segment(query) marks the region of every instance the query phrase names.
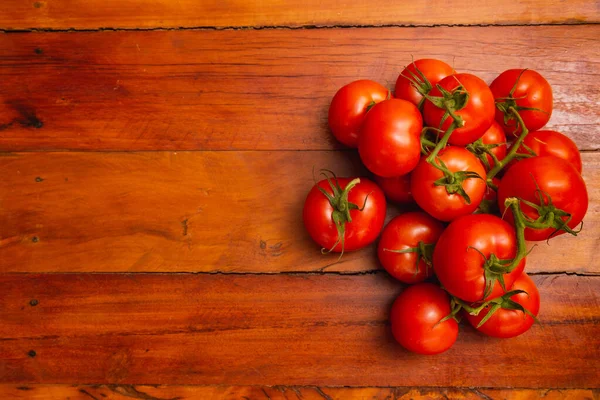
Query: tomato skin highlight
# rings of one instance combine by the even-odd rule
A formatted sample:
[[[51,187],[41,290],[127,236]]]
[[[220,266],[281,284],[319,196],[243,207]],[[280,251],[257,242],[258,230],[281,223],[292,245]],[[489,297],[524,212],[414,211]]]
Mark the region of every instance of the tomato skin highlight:
[[[433,262],[435,273],[443,287],[451,294],[467,302],[475,302],[483,300],[485,290],[484,261],[482,254],[487,258],[493,253],[500,259],[506,260],[513,259],[517,253],[516,235],[514,229],[510,224],[496,216],[488,214],[473,214],[460,217],[451,223],[441,235],[434,249]],[[525,258],[511,273],[504,274],[505,287],[508,291],[525,267]],[[486,299],[495,298],[505,292],[497,280]]]
[[[394,97],[409,101],[418,107],[424,99],[423,95],[416,89],[406,77],[413,78],[413,74],[422,79],[417,69],[421,72],[433,87],[441,80],[454,72],[453,68],[443,61],[435,59],[419,59],[409,64],[398,76],[395,86]]]
[[[467,204],[464,198],[459,193],[448,194],[445,186],[435,186],[434,182],[444,176],[442,172],[427,162],[424,156],[411,174],[411,191],[415,200],[420,207],[435,218],[442,221],[450,221],[461,216],[473,213],[482,201],[487,186],[485,182],[486,172],[478,158],[463,147],[448,146],[439,153],[437,158],[441,159],[452,172],[461,171],[473,171],[480,175],[482,179],[474,178],[467,179],[463,182],[462,186],[470,198],[471,203]]]
[[[374,181],[378,184],[385,194],[389,201],[406,204],[414,202],[414,200],[410,189],[411,181],[411,175],[409,174],[387,178],[374,175]]]
[[[350,210],[352,221],[346,224],[344,251],[354,251],[373,243],[383,228],[386,212],[386,203],[384,194],[375,183],[365,178],[361,178],[361,182],[351,189],[348,195],[348,201],[362,207],[364,203],[364,210]],[[307,231],[311,237],[318,245],[327,250],[331,249],[339,238],[336,226],[332,219],[332,214],[334,210],[326,196],[318,190],[317,186],[321,187],[330,194],[334,193],[325,179],[318,182],[309,192],[305,201],[303,212],[303,221]],[[340,186],[343,190],[351,180],[350,178],[336,178]],[[342,244],[338,243],[331,251],[336,252],[342,252]]]
[[[412,171],[419,161],[421,149],[420,138],[422,127],[422,118],[418,109],[410,102],[399,99],[389,99],[375,105],[367,114],[360,133],[358,149],[361,159],[366,167],[375,174],[386,178],[404,175]]]
[[[517,82],[517,84],[512,96],[515,100],[517,107],[535,108],[539,110],[520,110],[518,111],[526,126],[529,131],[533,131],[538,130],[544,127],[550,119],[553,108],[553,95],[551,86],[542,75],[533,70],[511,69],[503,72],[490,84],[490,88],[496,101],[501,101],[505,98],[510,96],[510,92]],[[503,128],[507,136],[514,137],[521,133],[520,126],[518,129],[516,120],[512,117],[506,124],[504,121],[504,113],[497,108],[495,114],[495,119]]]
[[[468,322],[479,331],[489,336],[500,338],[510,338],[518,336],[529,330],[535,321],[531,316],[519,310],[499,309],[479,328],[476,327],[489,311],[489,307],[485,307],[476,317],[465,312]],[[511,296],[511,300],[520,304],[527,310],[537,317],[540,307],[540,297],[539,292],[535,284],[532,280],[526,273],[522,273],[515,281],[511,290],[523,290],[528,293],[522,293]]]
[[[587,211],[589,200],[586,185],[578,171],[565,160],[552,156],[540,156],[521,160],[508,169],[501,181],[498,190],[498,206],[503,214],[506,208],[505,200],[510,197],[514,197],[540,205],[540,201],[536,194],[538,187],[550,196],[555,207],[569,213],[571,217],[568,227],[574,230],[581,223]],[[556,228],[536,229],[526,227],[525,232],[525,240],[540,241],[563,234],[563,230],[556,232]],[[521,201],[520,207],[524,214],[534,220],[539,217],[539,213],[535,209]],[[514,225],[513,214],[507,211],[505,219]]]
[[[328,123],[331,130],[336,139],[347,146],[354,148],[358,147],[358,139],[361,127],[371,103],[378,103],[384,100],[388,97],[389,93],[388,89],[376,82],[369,80],[357,80],[346,85],[339,89],[334,96],[330,105],[328,116]]]
[[[463,88],[469,93],[469,98],[465,106],[454,113],[463,118],[464,126],[455,129],[449,139],[449,143],[458,146],[464,146],[475,141],[484,135],[491,125],[494,118],[495,112],[494,99],[492,93],[486,83],[475,75],[463,73],[447,76],[439,82],[439,86],[449,91],[452,91],[462,84]],[[445,118],[446,110],[438,107],[429,100],[425,100],[423,111],[424,119],[427,126],[438,128],[445,132],[454,120],[450,115]],[[436,87],[430,91],[430,96],[437,97],[443,96],[439,88]],[[443,137],[443,132],[437,134]]]
[[[551,130],[542,130],[529,133],[524,139],[523,144],[527,146],[539,156],[554,156],[565,160],[569,163],[581,174],[582,168],[582,164],[581,157],[577,145],[567,136],[559,132]],[[525,147],[521,146],[517,153],[527,154]]]
[[[449,319],[443,322],[438,322],[451,313],[449,296],[439,287],[431,283],[420,283],[408,287],[399,295],[393,304],[390,317],[392,333],[397,342],[408,350],[419,354],[428,355],[438,354],[448,350],[456,341],[458,334],[458,323],[453,319]]]
[[[433,270],[421,259],[418,264],[418,273],[417,269],[418,253],[397,253],[387,250],[403,250],[411,248],[416,248],[421,241],[426,244],[435,244],[444,229],[443,224],[424,212],[409,212],[398,216],[391,220],[383,229],[378,246],[378,257],[382,265],[390,275],[403,282],[411,284],[420,282],[433,275]]]

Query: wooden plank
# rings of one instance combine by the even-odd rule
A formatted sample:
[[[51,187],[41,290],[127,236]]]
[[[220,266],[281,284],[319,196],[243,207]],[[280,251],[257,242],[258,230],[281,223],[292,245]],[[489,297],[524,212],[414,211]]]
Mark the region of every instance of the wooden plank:
[[[291,27],[306,26],[391,25],[413,25],[530,24],[583,23],[600,21],[600,13],[596,3],[590,0],[579,0],[569,1],[568,5],[558,0],[545,1],[527,0],[510,1],[506,0],[473,2],[466,0],[453,1],[451,8],[448,4],[425,2],[389,2],[378,0],[367,3],[358,0],[344,1],[338,0],[326,2],[311,0],[300,3],[287,0],[269,0],[257,2],[231,1],[227,2],[182,0],[174,2],[167,0],[156,0],[149,2],[138,0],[119,1],[115,0],[62,0],[25,2],[17,0],[5,0],[0,15],[0,27],[7,29],[28,29],[32,28],[75,29],[119,28],[192,27],[287,26]]]
[[[566,133],[584,150],[600,149],[600,136],[596,134],[600,118],[600,96],[596,80],[600,72],[600,53],[596,51],[600,25],[580,26],[404,28],[281,30],[238,30],[152,31],[0,34],[0,84],[3,100],[0,104],[0,150],[13,151],[79,149],[84,150],[319,150],[340,148],[327,128],[327,110],[332,97],[341,86],[360,78],[374,79],[392,88],[402,67],[414,57],[435,57],[454,63],[456,70],[475,73],[489,82],[502,71],[511,68],[527,67],[540,71],[554,87],[555,107],[550,126]]]
[[[304,199],[313,184],[312,168],[329,168],[344,176],[363,172],[356,154],[352,152],[283,152],[155,152],[133,153],[9,153],[0,158],[0,256],[0,269],[4,272],[184,272],[228,272],[337,271],[348,272],[371,271],[380,268],[373,247],[345,255],[339,264],[336,255],[323,256],[305,232],[301,218]],[[600,274],[600,264],[595,256],[600,230],[600,153],[583,153],[584,173],[591,201],[582,233],[576,238],[564,235],[551,240],[549,246],[542,241],[529,257],[527,269],[532,272],[573,272],[585,274]],[[390,209],[389,217],[397,214],[398,209]]]
[[[0,274],[0,289],[3,294],[0,304],[0,376],[3,383],[23,384],[40,383],[184,384],[287,385],[348,386],[422,386],[560,388],[598,388],[600,367],[600,277],[557,275],[534,276],[542,297],[542,307],[539,316],[543,326],[535,326],[523,336],[508,341],[485,337],[463,325],[456,346],[435,358],[409,354],[393,341],[388,320],[389,306],[402,287],[383,273],[369,275],[304,275],[120,274]]]
[[[5,385],[0,385],[0,397],[14,399],[43,400],[67,399],[74,400],[104,399],[109,400],[128,400],[135,398],[148,400],[227,399],[300,400],[343,400],[352,399],[439,400],[443,399],[470,400],[493,399],[518,400],[543,398],[549,400],[593,400],[600,396],[600,390],[590,389],[513,389],[465,388],[418,388],[396,387],[391,388],[293,386],[164,386],[132,385]]]

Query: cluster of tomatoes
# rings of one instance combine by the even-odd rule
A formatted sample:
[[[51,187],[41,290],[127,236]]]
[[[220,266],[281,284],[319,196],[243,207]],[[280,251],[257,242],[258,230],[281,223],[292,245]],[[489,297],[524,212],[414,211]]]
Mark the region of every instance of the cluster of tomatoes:
[[[315,184],[305,200],[303,218],[308,234],[327,252],[353,251],[365,247],[379,238],[377,254],[383,267],[396,279],[411,285],[400,294],[392,307],[390,319],[394,338],[407,349],[422,354],[435,354],[448,350],[457,339],[459,319],[463,317],[478,330],[488,335],[505,338],[520,335],[531,327],[539,311],[540,299],[536,285],[524,271],[528,252],[526,241],[543,241],[566,232],[575,235],[588,207],[588,195],[581,173],[581,157],[573,141],[559,132],[542,129],[551,118],[553,103],[551,86],[539,73],[524,68],[504,71],[489,85],[473,74],[456,72],[447,63],[433,59],[415,60],[399,74],[393,97],[388,89],[373,80],[359,80],[342,87],[334,96],[329,109],[329,125],[334,136],[346,146],[357,149],[363,163],[374,176],[372,180],[363,177],[339,178],[329,171],[322,171],[323,179]],[[416,203],[420,210],[400,214],[385,225],[387,198],[391,203]]]

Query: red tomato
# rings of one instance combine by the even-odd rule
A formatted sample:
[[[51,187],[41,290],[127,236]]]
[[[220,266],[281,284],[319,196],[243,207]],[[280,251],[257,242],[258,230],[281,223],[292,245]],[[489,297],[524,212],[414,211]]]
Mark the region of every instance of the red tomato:
[[[458,323],[453,319],[439,322],[451,312],[449,297],[441,288],[431,283],[420,283],[406,288],[397,298],[393,304],[390,317],[392,333],[396,340],[405,348],[413,352],[426,355],[442,353],[450,348],[456,341],[458,334]]]
[[[485,308],[476,316],[466,313],[466,317],[470,324],[483,333],[490,336],[501,338],[511,338],[522,334],[531,328],[534,322],[534,318],[521,310],[501,308],[495,311],[485,323],[477,328],[479,324],[490,311],[490,306]],[[540,297],[539,292],[535,284],[526,273],[522,273],[515,281],[511,290],[522,290],[526,292],[517,294],[510,297],[510,300],[519,304],[536,317],[538,315],[540,306]],[[511,307],[510,301],[504,300],[505,306]]]
[[[517,246],[514,228],[501,218],[488,214],[473,214],[461,217],[452,222],[442,234],[437,243],[434,250],[433,260],[434,270],[442,286],[451,294],[468,302],[475,302],[483,300],[486,289],[486,281],[484,265],[493,253],[499,260],[511,260],[517,255]],[[524,258],[513,271],[503,275],[506,289],[510,289],[525,266]],[[486,299],[497,297],[504,292],[498,280],[496,279]]]
[[[410,174],[387,178],[374,175],[374,180],[380,187],[390,201],[400,203],[410,203],[414,201],[410,190],[411,178]]]
[[[388,97],[389,93],[388,89],[376,82],[369,80],[358,80],[344,86],[336,93],[332,100],[329,110],[328,120],[331,131],[338,140],[347,146],[356,148],[358,145],[358,138],[361,126],[370,106],[384,100]]]
[[[422,118],[418,109],[410,102],[398,99],[390,99],[375,105],[368,113],[363,124],[360,135],[358,148],[360,156],[365,166],[374,174],[384,177],[391,177],[404,175],[410,172],[418,163],[421,151],[420,138],[422,127]]]
[[[580,154],[576,144],[568,137],[559,132],[550,130],[542,130],[529,133],[524,139],[523,144],[529,147],[537,156],[553,156],[561,158],[567,161],[581,174],[582,168],[582,163]],[[527,154],[527,150],[522,146],[517,152]]]
[[[415,283],[420,282],[431,276],[433,271],[423,258],[425,256],[430,264],[434,245],[444,229],[442,223],[423,212],[409,212],[398,216],[391,220],[383,230],[378,247],[378,257],[384,268],[395,278],[406,283]],[[399,253],[394,252],[410,249],[414,252]],[[422,243],[421,250],[418,246]]]
[[[470,214],[476,210],[483,198],[486,188],[486,173],[482,164],[474,155],[464,148],[449,146],[439,152],[437,159],[442,161],[451,172],[462,171],[472,171],[480,175],[482,179],[476,178],[469,178],[464,180],[461,186],[471,200],[469,204],[459,193],[448,194],[446,186],[436,186],[435,182],[445,176],[441,171],[427,162],[424,156],[411,174],[411,189],[414,199],[421,208],[437,219],[444,221],[450,221],[462,215]]]
[[[403,99],[409,101],[419,108],[424,100],[423,94],[428,94],[435,85],[441,80],[454,72],[453,68],[444,62],[436,59],[420,59],[414,61],[403,70],[398,77],[396,82],[394,94],[396,98]]]
[[[494,119],[494,99],[490,90],[484,81],[472,74],[461,73],[448,76],[439,82],[439,86],[448,91],[453,93],[453,98],[445,100],[452,105],[456,115],[462,117],[464,125],[454,130],[449,140],[450,144],[463,146],[473,142],[481,137],[488,129]],[[424,102],[423,114],[426,125],[439,128],[446,132],[453,121],[452,117],[448,116],[446,109],[440,107],[429,99]],[[436,87],[428,94],[433,97],[442,98],[442,92]],[[456,90],[461,86],[468,93],[468,97]]]
[[[515,118],[509,115],[505,119],[505,114],[501,108],[506,108],[511,106],[516,108],[524,122],[527,129],[531,131],[538,130],[545,126],[551,117],[553,106],[553,97],[551,87],[544,77],[534,70],[512,69],[503,72],[491,83],[490,88],[498,105],[495,117],[496,121],[501,124],[507,135],[517,136],[521,131]],[[538,110],[520,110],[520,108],[534,108]]]
[[[482,213],[493,214],[498,212],[497,199],[497,194],[496,190],[492,189],[491,187],[487,186],[483,199],[478,208],[478,212]],[[501,181],[498,178],[494,177],[492,181],[497,187]]]
[[[569,214],[571,218],[567,224],[569,228],[573,229],[577,227],[583,219],[588,207],[588,195],[585,183],[581,176],[573,166],[566,161],[553,156],[540,156],[521,160],[508,169],[501,181],[498,191],[498,204],[502,213],[506,209],[505,200],[510,197],[515,197],[541,206],[545,205],[548,212],[552,211],[555,220],[567,221],[567,216],[556,216],[556,211],[548,210],[548,197],[550,197],[553,206]],[[556,226],[544,229],[525,228],[525,239],[533,241],[544,240],[565,233],[563,230],[556,231]],[[520,207],[525,216],[535,220],[540,216],[540,212],[528,205],[521,202]],[[512,212],[506,212],[506,219],[514,224]],[[543,202],[538,198],[541,194]],[[538,188],[545,194],[539,193]]]
[[[339,207],[344,201],[342,192],[352,180],[348,178],[335,178],[331,180],[336,187],[334,191],[326,179],[319,181],[309,192],[304,205],[303,214],[304,224],[309,234],[315,242],[325,249],[337,252],[357,250],[366,246],[374,241],[380,233],[383,226],[386,213],[386,203],[384,194],[374,182],[364,178],[360,178],[360,182],[349,190],[345,206]],[[336,218],[343,223],[345,232],[342,239],[339,234],[335,222]],[[322,193],[320,188],[334,198],[333,202],[336,206]],[[351,221],[347,220],[345,211],[340,208],[349,209]],[[356,208],[362,208],[364,204],[362,211]]]
[[[497,146],[492,148],[491,151],[499,161],[503,160],[507,153],[507,149],[506,138],[505,134],[501,126],[495,121],[493,121],[491,126],[484,134],[481,139],[484,145],[493,145],[500,144]],[[486,154],[487,161],[489,166],[488,170],[492,169],[495,165],[495,164],[491,156]]]

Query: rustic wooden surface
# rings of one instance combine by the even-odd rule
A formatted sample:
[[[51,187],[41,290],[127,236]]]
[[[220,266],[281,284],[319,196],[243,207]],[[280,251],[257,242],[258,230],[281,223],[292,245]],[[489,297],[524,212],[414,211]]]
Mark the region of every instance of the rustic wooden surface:
[[[281,400],[344,400],[355,399],[366,400],[370,399],[401,400],[476,400],[487,399],[522,400],[536,400],[542,398],[546,400],[596,400],[600,395],[600,391],[592,389],[545,389],[541,390],[521,389],[469,388],[367,388],[326,387],[310,386],[186,386],[110,385],[38,385],[0,385],[0,395],[13,399],[42,400],[67,399],[74,400],[104,399],[109,400],[130,400],[134,398],[145,400],[232,399]]]
[[[596,81],[600,71],[600,10],[596,1],[543,1],[371,2],[309,1],[298,5],[282,0],[218,2],[115,0],[4,0],[0,10],[0,194],[0,398],[31,399],[378,399],[598,399],[600,395],[600,257],[594,256],[600,242],[600,92]],[[346,255],[341,263],[321,254],[302,229],[299,210],[312,181],[312,168],[329,167],[343,174],[364,174],[353,151],[341,149],[325,127],[329,99],[341,85],[362,77],[377,80],[391,88],[401,67],[413,57],[438,57],[489,81],[506,68],[528,67],[540,71],[553,85],[556,107],[549,126],[570,135],[581,149],[591,205],[580,238],[562,236],[533,250],[527,268],[541,288],[541,323],[521,337],[505,341],[487,338],[462,325],[458,343],[449,352],[435,357],[416,357],[395,344],[389,331],[388,309],[402,287],[379,269],[373,248]],[[403,210],[392,206],[388,218]]]
[[[275,385],[284,382],[292,385],[351,386],[358,382],[366,386],[421,386],[425,381],[430,386],[576,388],[596,385],[600,366],[600,310],[597,292],[600,276],[571,276],[563,274],[534,276],[543,304],[539,315],[542,325],[536,325],[525,335],[509,340],[491,339],[464,325],[454,347],[433,359],[409,353],[394,342],[387,319],[389,308],[402,287],[384,272],[365,275],[293,275],[87,274],[5,274],[0,276],[4,299],[0,305],[3,323],[0,327],[0,353],[5,356],[2,370],[5,381],[16,383],[134,383]]]
[[[327,109],[332,96],[344,84],[360,78],[374,79],[392,88],[402,67],[410,62],[411,56],[440,58],[454,65],[457,70],[474,73],[490,82],[502,71],[510,68],[527,67],[539,71],[552,83],[555,109],[549,126],[569,134],[583,150],[600,150],[600,136],[597,132],[600,116],[594,110],[600,109],[600,94],[597,82],[600,60],[600,52],[596,51],[600,25],[580,26],[499,27],[267,30],[44,33],[10,34],[0,35],[0,59],[3,65],[1,83],[3,104],[0,108],[0,148],[12,151],[49,150],[320,150],[340,148],[333,136],[327,133]],[[456,51],[455,42],[461,43],[460,53]]]
[[[0,244],[0,266],[4,272],[167,272],[262,272],[319,271],[364,272],[380,269],[373,246],[355,253],[347,253],[339,264],[337,255],[323,256],[302,228],[302,208],[305,197],[313,184],[312,168],[329,168],[344,176],[363,172],[355,152],[308,151],[246,152],[233,152],[35,153],[13,153],[0,157],[0,169],[5,174],[0,183],[1,202],[0,225],[4,229]],[[600,275],[600,263],[595,253],[600,235],[600,207],[597,201],[589,207],[583,231],[576,238],[566,234],[538,245],[528,258],[527,271],[532,272],[564,272]],[[591,199],[600,199],[600,153],[582,153],[585,177]],[[400,209],[390,207],[389,216],[395,215]]]
[[[347,1],[335,0],[331,1],[309,0],[302,2],[287,0],[269,0],[252,2],[237,0],[224,2],[216,0],[198,2],[193,0],[155,0],[151,1],[135,0],[3,0],[0,16],[0,25],[6,29],[52,28],[57,29],[91,29],[108,27],[131,28],[229,27],[252,26],[284,26],[291,27],[308,26],[419,25],[446,24],[450,25],[485,24],[536,24],[559,23],[574,24],[600,22],[600,11],[596,2],[592,0],[547,1],[525,0],[472,1],[462,0],[435,3],[418,1],[397,3],[381,0],[367,2],[356,0]]]

